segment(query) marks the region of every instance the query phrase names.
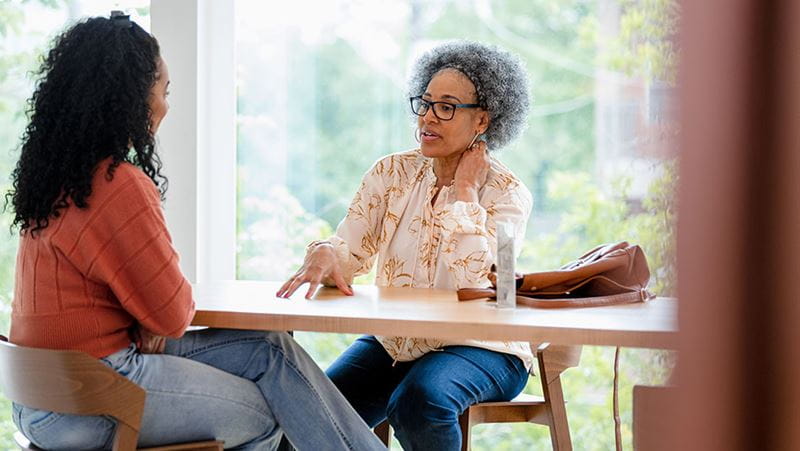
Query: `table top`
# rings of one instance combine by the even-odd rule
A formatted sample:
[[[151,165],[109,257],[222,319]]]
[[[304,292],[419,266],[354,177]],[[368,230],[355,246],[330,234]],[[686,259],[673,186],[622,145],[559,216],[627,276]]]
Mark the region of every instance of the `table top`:
[[[311,300],[304,299],[305,289],[298,290],[291,299],[276,298],[275,294],[282,282],[227,281],[193,286],[197,309],[192,325],[225,328],[273,330],[292,330],[454,339],[465,338],[501,341],[519,341],[674,349],[677,345],[677,299],[659,298],[643,303],[601,307],[566,309],[540,309],[521,306],[514,309],[499,309],[486,300],[458,302],[455,291],[417,288],[397,288],[357,285],[353,287],[354,296],[345,296],[336,289],[321,288]]]

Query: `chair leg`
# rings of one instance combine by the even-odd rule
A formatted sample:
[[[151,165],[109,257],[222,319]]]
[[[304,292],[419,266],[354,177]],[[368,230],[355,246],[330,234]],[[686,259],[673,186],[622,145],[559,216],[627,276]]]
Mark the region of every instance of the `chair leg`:
[[[568,422],[560,377],[547,384],[543,384],[548,392],[547,400],[548,398],[550,420],[549,425],[552,445],[555,451],[571,451],[572,449]]]
[[[32,445],[31,443],[21,432],[17,431],[13,435],[16,444],[21,451],[30,451],[39,449]]]
[[[461,451],[471,451],[471,434],[470,413],[470,409],[468,408],[459,416],[459,422],[461,430],[462,436],[462,442]]]
[[[118,422],[112,448],[113,451],[120,451],[135,450],[138,439],[138,431],[122,422]]]

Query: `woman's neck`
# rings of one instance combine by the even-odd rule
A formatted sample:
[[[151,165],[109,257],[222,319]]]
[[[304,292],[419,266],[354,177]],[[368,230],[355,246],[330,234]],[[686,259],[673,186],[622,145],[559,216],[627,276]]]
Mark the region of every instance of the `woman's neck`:
[[[440,188],[448,185],[452,183],[462,154],[459,152],[445,157],[437,157],[433,159],[433,171],[437,178],[436,186]]]

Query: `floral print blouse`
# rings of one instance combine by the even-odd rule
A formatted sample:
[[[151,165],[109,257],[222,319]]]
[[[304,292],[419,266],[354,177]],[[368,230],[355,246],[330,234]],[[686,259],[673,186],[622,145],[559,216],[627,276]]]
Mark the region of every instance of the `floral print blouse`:
[[[489,286],[488,275],[496,254],[496,222],[510,222],[514,227],[517,254],[521,248],[532,205],[531,194],[509,169],[491,156],[487,180],[479,192],[479,203],[457,201],[453,185],[442,187],[432,206],[432,200],[437,193],[436,181],[431,158],[426,157],[418,149],[389,155],[377,161],[364,177],[346,215],[329,241],[334,245],[344,279],[350,284],[355,276],[369,272],[377,259],[376,285],[383,286],[452,289]],[[533,359],[529,344],[524,342],[496,342],[473,340],[448,340],[398,337],[376,337],[395,361],[409,361],[447,345],[468,345],[515,355],[522,359],[526,367],[530,370]]]

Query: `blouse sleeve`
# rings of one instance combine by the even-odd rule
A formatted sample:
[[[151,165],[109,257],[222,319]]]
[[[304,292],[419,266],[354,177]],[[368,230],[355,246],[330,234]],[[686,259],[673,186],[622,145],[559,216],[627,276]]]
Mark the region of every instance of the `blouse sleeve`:
[[[378,253],[383,220],[387,206],[387,195],[382,174],[382,167],[378,161],[364,176],[361,184],[351,203],[346,216],[338,226],[334,236],[329,239],[334,247],[343,277],[348,284],[352,283],[354,277],[369,272],[373,265]],[[323,283],[330,286],[336,285],[333,281],[325,279]]]
[[[497,244],[496,228],[498,223],[505,222],[512,224],[515,236],[515,258],[519,256],[523,242],[528,218],[532,208],[532,198],[527,189],[521,183],[516,183],[501,191],[495,196],[489,196],[480,203],[457,201],[446,206],[439,215],[442,228],[442,254],[453,277],[457,288],[467,288],[484,287],[489,284],[488,277],[491,266],[496,262]]]

